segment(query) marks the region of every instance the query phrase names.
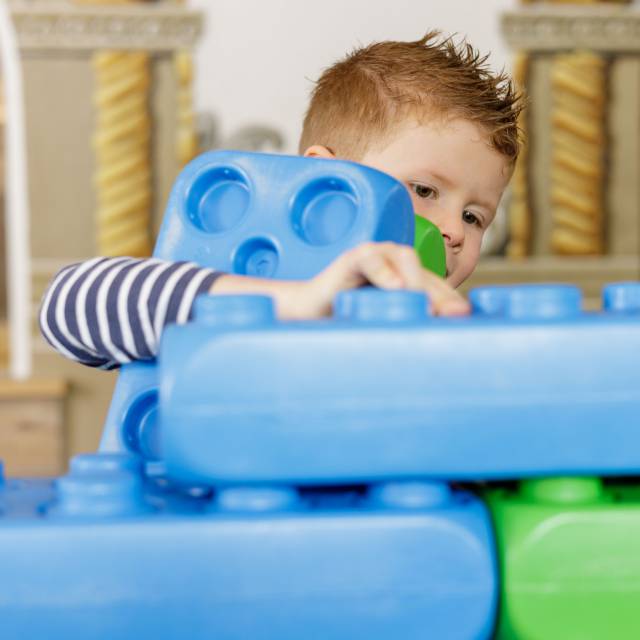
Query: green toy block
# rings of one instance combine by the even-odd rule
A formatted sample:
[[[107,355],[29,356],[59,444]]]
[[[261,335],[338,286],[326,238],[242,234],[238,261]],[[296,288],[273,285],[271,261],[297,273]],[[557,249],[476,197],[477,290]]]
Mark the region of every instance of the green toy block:
[[[493,490],[486,495],[494,519],[502,578],[502,593],[500,619],[496,638],[503,640],[619,640],[640,638],[640,494],[638,486],[604,485],[599,478],[551,478],[523,481],[517,490]]]
[[[415,232],[414,247],[419,257],[423,267],[442,277],[446,276],[446,258],[444,240],[437,226],[425,218],[415,215]]]

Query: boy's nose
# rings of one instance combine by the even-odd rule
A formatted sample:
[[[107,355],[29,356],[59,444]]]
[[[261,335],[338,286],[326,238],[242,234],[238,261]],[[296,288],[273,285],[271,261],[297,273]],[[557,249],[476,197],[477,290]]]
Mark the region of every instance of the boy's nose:
[[[438,225],[445,241],[446,246],[452,248],[461,247],[464,241],[464,224],[460,216],[447,216],[447,218]]]

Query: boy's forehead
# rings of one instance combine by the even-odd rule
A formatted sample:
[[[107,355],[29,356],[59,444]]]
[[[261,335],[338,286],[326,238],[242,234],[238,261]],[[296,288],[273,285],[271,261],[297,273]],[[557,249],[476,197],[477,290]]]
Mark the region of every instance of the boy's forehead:
[[[450,119],[446,121],[439,119],[434,122],[424,122],[410,120],[397,127],[386,141],[386,145],[371,149],[365,155],[364,162],[376,160],[388,162],[399,171],[426,171],[441,178],[443,182],[452,182],[457,175],[465,176],[469,169],[494,174],[498,183],[509,180],[511,172],[511,164],[509,160],[492,147],[489,135],[473,122],[461,119]]]

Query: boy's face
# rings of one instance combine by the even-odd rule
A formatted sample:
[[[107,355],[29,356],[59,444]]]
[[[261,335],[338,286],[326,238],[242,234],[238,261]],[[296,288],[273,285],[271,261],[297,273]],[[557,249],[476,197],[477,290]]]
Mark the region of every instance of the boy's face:
[[[484,233],[493,220],[502,194],[511,176],[512,170],[507,159],[490,146],[486,134],[476,125],[466,120],[455,119],[436,124],[419,124],[412,120],[400,129],[385,148],[367,151],[360,162],[388,173],[406,185],[411,195],[415,213],[428,219],[438,226],[444,238],[446,250],[447,280],[454,288],[460,285],[473,271],[479,259],[481,243]]]

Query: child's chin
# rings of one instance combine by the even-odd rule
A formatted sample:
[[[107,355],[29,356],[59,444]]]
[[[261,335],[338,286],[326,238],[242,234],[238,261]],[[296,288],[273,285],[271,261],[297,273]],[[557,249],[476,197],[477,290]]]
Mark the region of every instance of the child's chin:
[[[462,284],[467,277],[459,273],[453,272],[451,273],[447,271],[445,278],[445,280],[452,288],[456,288]]]

